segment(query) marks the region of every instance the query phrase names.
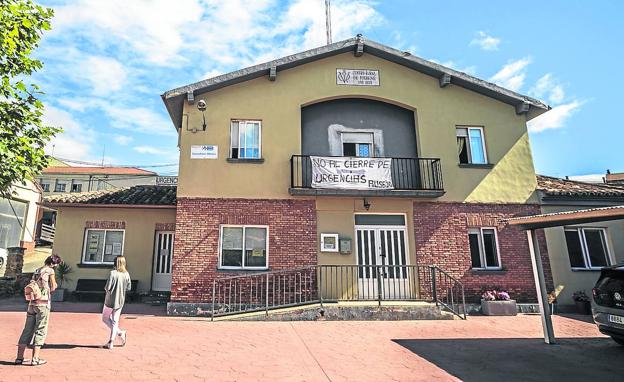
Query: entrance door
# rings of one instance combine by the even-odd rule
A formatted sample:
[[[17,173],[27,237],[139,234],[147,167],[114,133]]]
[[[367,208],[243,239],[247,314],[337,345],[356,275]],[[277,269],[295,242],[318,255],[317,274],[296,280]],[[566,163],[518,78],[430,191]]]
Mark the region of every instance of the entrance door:
[[[359,295],[361,299],[377,299],[380,285],[383,299],[408,299],[411,294],[410,284],[408,278],[409,273],[407,267],[401,267],[407,265],[407,238],[403,215],[361,215],[367,216],[366,220],[372,221],[376,220],[380,223],[392,223],[387,225],[356,225],[356,238],[358,265],[362,265],[359,270],[358,277]],[[402,225],[394,225],[401,222],[397,218],[402,219]],[[385,219],[384,217],[392,216],[392,219]],[[356,214],[356,224],[358,219]]]
[[[174,237],[174,232],[170,231],[157,231],[155,237],[153,269],[152,290],[157,291],[165,291],[169,292],[171,289],[171,267]]]

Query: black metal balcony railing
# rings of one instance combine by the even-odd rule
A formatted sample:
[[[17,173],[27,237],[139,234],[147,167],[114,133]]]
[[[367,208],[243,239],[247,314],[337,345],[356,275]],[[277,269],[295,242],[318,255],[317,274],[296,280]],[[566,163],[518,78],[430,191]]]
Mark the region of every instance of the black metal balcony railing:
[[[441,165],[439,158],[392,158],[391,169],[391,173],[393,184],[395,190],[438,191],[443,191],[443,185]],[[312,180],[312,162],[309,155],[293,155],[291,158],[291,188],[311,188]]]

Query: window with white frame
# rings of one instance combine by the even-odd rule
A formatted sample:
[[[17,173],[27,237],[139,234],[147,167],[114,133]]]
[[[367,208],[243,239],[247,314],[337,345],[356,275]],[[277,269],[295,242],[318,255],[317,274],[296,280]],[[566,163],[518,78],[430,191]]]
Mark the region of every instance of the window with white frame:
[[[373,133],[363,132],[343,132],[341,135],[343,154],[343,156],[350,157],[373,157]]]
[[[231,123],[231,129],[230,158],[237,159],[261,159],[261,121],[247,120],[233,120]]]
[[[55,184],[55,188],[54,191],[57,192],[65,192],[67,184],[65,183],[58,182]]]
[[[459,163],[464,164],[487,164],[487,156],[485,147],[484,136],[482,127],[457,127],[456,132]]]
[[[50,184],[49,182],[45,182],[41,181],[40,183],[41,189],[42,187],[43,192],[50,192]]]
[[[241,226],[221,225],[220,244],[220,260],[219,267],[225,269],[266,269],[268,266],[268,227],[264,226]]]
[[[471,228],[468,230],[470,250],[472,264],[472,268],[477,269],[500,269],[501,267],[500,256],[498,248],[496,228],[482,227],[480,228]]]
[[[569,259],[572,269],[598,269],[612,264],[607,243],[607,234],[606,229],[602,228],[584,227],[566,228],[564,230]]]
[[[115,230],[99,229],[87,229],[85,232],[85,240],[83,252],[83,263],[87,263],[97,264],[108,263],[112,264],[117,256],[123,255],[124,235],[125,231],[116,229]]]
[[[80,183],[72,183],[71,186],[71,192],[81,192],[82,188],[82,184]]]

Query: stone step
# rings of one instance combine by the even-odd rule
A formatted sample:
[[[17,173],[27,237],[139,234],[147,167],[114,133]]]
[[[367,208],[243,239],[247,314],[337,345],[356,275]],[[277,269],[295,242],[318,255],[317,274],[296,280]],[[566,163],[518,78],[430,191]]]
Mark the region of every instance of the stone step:
[[[318,304],[269,310],[268,315],[263,311],[259,312],[234,314],[226,316],[215,317],[215,320],[242,321],[368,321],[427,320],[452,320],[461,318],[431,303],[417,302],[400,304],[384,304],[380,305],[367,303],[324,303],[322,307]]]

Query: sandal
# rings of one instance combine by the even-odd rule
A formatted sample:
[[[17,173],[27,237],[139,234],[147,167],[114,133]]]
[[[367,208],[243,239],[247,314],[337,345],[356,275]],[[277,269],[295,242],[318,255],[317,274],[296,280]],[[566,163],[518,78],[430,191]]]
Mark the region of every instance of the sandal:
[[[22,365],[24,361],[24,359],[22,358],[16,358],[14,362],[15,365]]]
[[[107,342],[105,345],[100,346],[102,347],[100,348],[107,349],[113,349],[113,345],[114,346],[112,341]]]
[[[43,365],[47,363],[47,361],[43,359],[32,359],[31,364],[29,365],[34,366],[38,366]]]

